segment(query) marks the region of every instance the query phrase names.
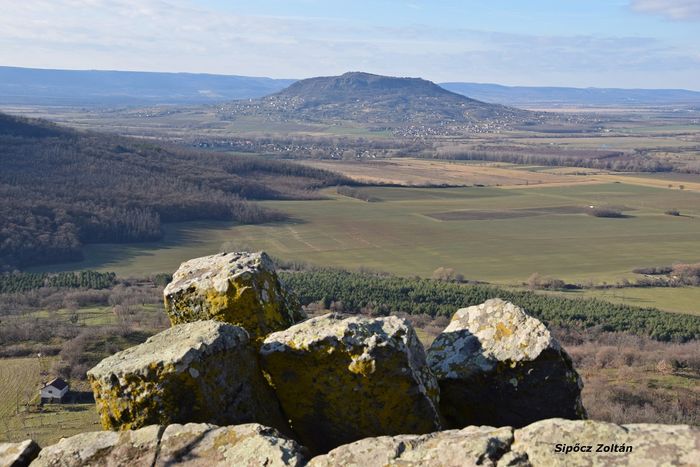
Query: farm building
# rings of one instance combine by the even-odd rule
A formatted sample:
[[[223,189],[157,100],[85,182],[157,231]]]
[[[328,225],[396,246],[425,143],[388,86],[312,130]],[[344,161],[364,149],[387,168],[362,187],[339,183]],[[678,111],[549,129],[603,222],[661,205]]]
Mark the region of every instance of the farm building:
[[[61,402],[63,398],[69,390],[69,384],[61,378],[56,378],[51,381],[41,388],[40,393],[41,401],[42,403]]]

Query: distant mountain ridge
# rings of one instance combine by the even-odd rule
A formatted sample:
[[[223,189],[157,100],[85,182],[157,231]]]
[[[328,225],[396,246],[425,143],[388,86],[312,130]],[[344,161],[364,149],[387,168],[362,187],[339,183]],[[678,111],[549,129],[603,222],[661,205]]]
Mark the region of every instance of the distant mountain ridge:
[[[264,77],[187,73],[41,69],[0,66],[0,105],[50,105],[106,107],[152,105],[194,105],[227,102],[240,99],[255,99],[278,93],[294,83],[304,83],[298,87],[293,87],[288,90],[309,97],[312,89],[325,94],[333,90],[328,85],[328,77],[312,78],[300,81],[292,79],[276,79]],[[418,78],[393,78],[363,73],[348,73],[334,80],[334,84],[359,95],[380,87],[387,93],[392,86],[406,90],[420,90],[423,96],[450,98],[440,88],[481,102],[511,106],[566,105],[612,106],[667,105],[700,105],[700,92],[680,89],[634,89],[504,86],[496,84],[461,82],[432,83]],[[435,85],[430,90],[426,83]],[[365,80],[357,79],[364,74]],[[336,91],[336,98],[341,95]]]
[[[458,82],[439,83],[444,88],[457,93],[487,102],[518,106],[553,105],[609,106],[676,105],[700,105],[700,92],[681,89],[641,89],[595,88],[549,87],[504,86],[493,84]]]
[[[0,104],[13,105],[117,106],[134,105],[171,104],[190,105],[229,101],[233,99],[257,98],[279,91],[295,81],[290,79],[275,79],[263,77],[232,76],[208,74],[78,70],[59,70],[6,67],[0,66]]]

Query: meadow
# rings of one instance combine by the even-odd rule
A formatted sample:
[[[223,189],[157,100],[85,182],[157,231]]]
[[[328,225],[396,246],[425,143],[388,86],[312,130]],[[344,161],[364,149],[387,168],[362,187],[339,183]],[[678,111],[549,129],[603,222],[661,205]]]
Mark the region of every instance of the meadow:
[[[40,410],[33,404],[37,402],[38,392],[41,385],[42,377],[40,373],[44,365],[50,365],[56,357],[47,357],[42,365],[37,357],[0,358],[0,442],[7,441],[16,442],[31,438],[43,446],[56,442],[61,438],[87,431],[100,429],[94,402],[57,404],[47,404]],[[72,390],[87,390],[87,384],[73,385]]]
[[[514,286],[521,285],[533,273],[579,283],[613,283],[624,278],[633,278],[632,268],[700,261],[700,194],[686,190],[651,187],[621,183],[600,183],[564,186],[505,188],[492,187],[434,188],[363,187],[363,192],[379,201],[367,202],[337,194],[333,189],[324,190],[325,200],[279,201],[260,203],[291,215],[291,221],[259,225],[201,222],[169,225],[165,241],[147,244],[91,245],[85,249],[85,261],[39,268],[45,270],[96,269],[114,271],[123,276],[135,276],[174,271],[183,260],[217,252],[223,243],[228,242],[240,248],[264,250],[282,259],[352,269],[363,268],[403,275],[429,277],[437,267],[453,268],[467,278]],[[627,217],[619,219],[597,218],[584,213],[588,206],[604,206],[620,208]],[[649,304],[669,309],[649,293]],[[665,215],[668,209],[679,209],[681,216]],[[681,311],[690,311],[685,304]]]

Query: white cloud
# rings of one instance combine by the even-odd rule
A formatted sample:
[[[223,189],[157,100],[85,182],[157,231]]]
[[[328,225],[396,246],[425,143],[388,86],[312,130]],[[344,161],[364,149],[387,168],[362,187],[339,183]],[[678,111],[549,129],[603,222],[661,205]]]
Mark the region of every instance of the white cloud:
[[[697,47],[670,46],[653,38],[527,35],[416,26],[406,27],[377,27],[322,18],[312,18],[239,15],[233,10],[213,10],[189,0],[35,0],[20,2],[0,0],[0,65],[84,69],[121,69],[155,71],[183,71],[299,78],[358,70],[402,76],[420,76],[437,81],[474,81],[528,84],[664,87],[697,87],[700,64]]]
[[[641,12],[659,14],[675,20],[700,20],[700,0],[632,0],[631,5],[634,10]]]

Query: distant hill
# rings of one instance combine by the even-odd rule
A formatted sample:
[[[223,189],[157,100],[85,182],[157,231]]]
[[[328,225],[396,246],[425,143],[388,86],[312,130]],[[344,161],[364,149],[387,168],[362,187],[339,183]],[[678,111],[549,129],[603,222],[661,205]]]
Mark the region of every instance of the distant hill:
[[[486,102],[517,106],[553,105],[558,106],[574,105],[589,106],[653,106],[676,105],[700,105],[700,92],[677,89],[637,89],[591,88],[547,87],[511,87],[493,84],[450,82],[439,84],[445,89]]]
[[[286,162],[249,157],[238,157],[156,144],[151,142],[104,134],[80,132],[39,120],[20,118],[0,113],[0,263],[0,271],[31,265],[80,259],[82,244],[103,242],[116,243],[154,240],[162,237],[161,222],[196,220],[224,220],[255,223],[282,219],[283,215],[262,208],[246,199],[300,199],[312,197],[314,188],[347,183],[344,178],[328,172]]]
[[[13,105],[115,106],[161,104],[177,104],[186,105],[228,101],[234,99],[256,98],[276,92],[291,84],[295,80],[275,79],[260,77],[232,76],[205,74],[110,71],[84,71],[37,69],[9,67],[0,67],[0,104]]]
[[[492,119],[503,120],[526,117],[528,112],[504,106],[484,103],[447,90],[429,81],[418,78],[402,78],[382,76],[359,72],[351,72],[338,76],[312,78],[298,81],[278,93],[247,103],[233,103],[233,113],[255,113],[283,118],[322,122],[326,121],[339,120],[378,124],[468,124]]]

